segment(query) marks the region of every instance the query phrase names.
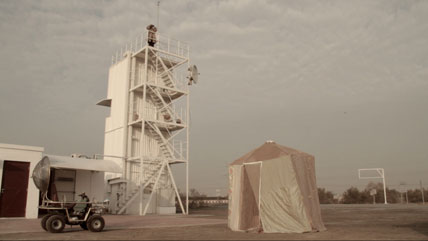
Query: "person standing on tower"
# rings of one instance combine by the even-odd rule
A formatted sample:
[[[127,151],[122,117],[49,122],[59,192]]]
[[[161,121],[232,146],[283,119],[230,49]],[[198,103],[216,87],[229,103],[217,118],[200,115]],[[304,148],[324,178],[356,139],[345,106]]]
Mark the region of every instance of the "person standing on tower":
[[[146,27],[146,28],[148,31],[148,45],[152,47],[154,47],[155,43],[157,42],[156,40],[156,36],[157,28],[152,24],[151,24]]]

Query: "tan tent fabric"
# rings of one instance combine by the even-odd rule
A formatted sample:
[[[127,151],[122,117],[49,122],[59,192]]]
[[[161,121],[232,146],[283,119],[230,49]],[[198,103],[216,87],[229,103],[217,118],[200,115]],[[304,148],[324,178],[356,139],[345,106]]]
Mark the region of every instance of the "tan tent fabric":
[[[230,166],[229,169],[229,200],[228,221],[228,225],[230,229],[235,231],[239,231],[239,224],[240,202],[240,195],[241,173],[241,166]]]
[[[303,197],[303,201],[305,205],[307,214],[310,218],[312,226],[315,231],[325,231],[326,229],[321,218],[320,211],[318,192],[316,183],[315,168],[315,164],[314,157],[309,155],[291,155],[293,162],[294,169],[296,173],[297,180]],[[312,174],[313,171],[313,175],[307,175],[308,172]]]
[[[312,231],[312,229],[307,216],[302,198],[302,194],[298,185],[292,162],[290,156],[283,156],[278,158],[263,162],[261,181],[261,219],[264,232],[268,233],[277,232],[294,232],[299,233]]]
[[[240,207],[241,208],[240,215],[239,230],[247,230],[258,229],[260,225],[259,208],[259,194],[260,172],[260,164],[253,164],[251,165],[244,165],[241,172],[241,179],[242,179]]]
[[[326,230],[321,218],[316,182],[314,157],[309,154],[271,142],[267,143],[251,151],[231,164],[230,178],[229,209],[229,226],[232,230],[241,231],[254,230],[263,227],[264,232],[305,232]],[[237,167],[242,167],[238,171]],[[262,163],[256,165],[256,162]]]
[[[260,182],[260,175],[261,163],[253,163],[251,164],[246,164],[243,166],[245,172],[248,177],[249,183],[252,189],[257,206],[259,206],[259,198],[260,186],[259,188]]]

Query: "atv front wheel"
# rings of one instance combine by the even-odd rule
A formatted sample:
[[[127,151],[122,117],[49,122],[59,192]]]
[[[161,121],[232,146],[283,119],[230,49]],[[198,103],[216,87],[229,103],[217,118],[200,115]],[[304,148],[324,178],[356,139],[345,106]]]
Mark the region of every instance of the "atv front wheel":
[[[98,232],[102,231],[105,225],[105,222],[103,218],[99,215],[94,215],[88,218],[86,225],[87,223],[87,228],[92,232]]]

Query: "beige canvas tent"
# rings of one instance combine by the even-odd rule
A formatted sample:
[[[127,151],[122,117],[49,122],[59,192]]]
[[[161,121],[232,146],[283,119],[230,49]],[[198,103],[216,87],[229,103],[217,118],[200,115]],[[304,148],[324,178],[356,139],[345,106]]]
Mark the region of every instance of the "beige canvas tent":
[[[228,226],[235,231],[257,231],[262,230],[267,233],[279,232],[284,233],[299,233],[326,230],[322,221],[316,183],[314,158],[312,155],[279,145],[272,141],[269,141],[231,163],[229,167],[229,205]]]

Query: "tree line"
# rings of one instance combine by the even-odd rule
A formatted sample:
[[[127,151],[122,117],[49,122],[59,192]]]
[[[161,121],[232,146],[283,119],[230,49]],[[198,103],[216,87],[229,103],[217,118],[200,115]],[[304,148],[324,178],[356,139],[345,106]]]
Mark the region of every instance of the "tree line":
[[[334,195],[334,193],[323,188],[318,188],[318,193],[320,204],[371,204],[375,201],[377,203],[384,203],[384,197],[383,184],[370,182],[362,191],[355,187],[351,187],[344,191],[342,195]],[[408,189],[407,192],[401,192],[395,189],[391,189],[387,187],[386,189],[387,203],[422,203],[422,194],[420,189]],[[200,192],[194,188],[189,189],[189,200],[223,199],[228,199],[227,195],[219,197],[215,196],[208,196]],[[424,190],[425,203],[426,201],[428,204],[428,190]],[[184,201],[185,194],[180,192],[180,195]]]
[[[321,204],[367,204],[375,202],[378,203],[384,203],[384,192],[382,183],[376,183],[370,182],[363,190],[353,187],[348,188],[340,197],[335,196],[333,192],[329,191],[324,188],[318,188],[318,192],[319,198]],[[386,189],[387,203],[422,203],[422,194],[421,189],[410,189],[405,192],[401,192],[395,189],[391,189],[387,187]],[[428,191],[424,190],[425,201],[428,202]]]

